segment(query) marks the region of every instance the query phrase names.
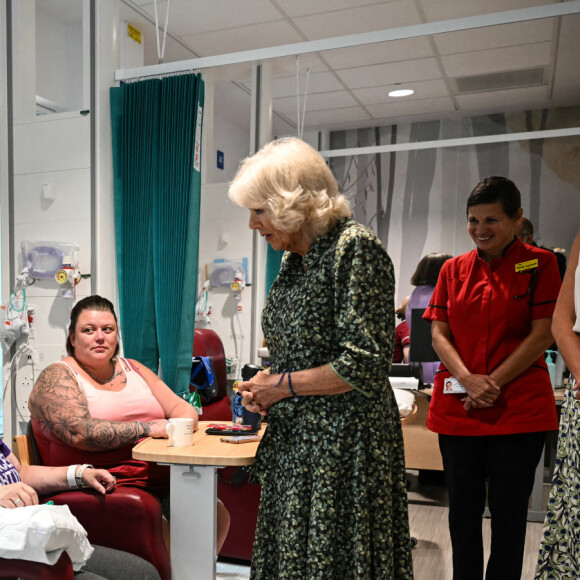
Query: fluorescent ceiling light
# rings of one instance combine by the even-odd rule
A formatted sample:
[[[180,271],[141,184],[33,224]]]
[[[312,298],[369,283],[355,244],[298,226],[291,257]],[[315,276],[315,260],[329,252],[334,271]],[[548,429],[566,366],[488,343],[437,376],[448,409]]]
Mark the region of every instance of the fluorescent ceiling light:
[[[397,90],[389,91],[388,96],[391,97],[401,97],[408,96],[414,94],[414,90],[408,89],[401,89]]]

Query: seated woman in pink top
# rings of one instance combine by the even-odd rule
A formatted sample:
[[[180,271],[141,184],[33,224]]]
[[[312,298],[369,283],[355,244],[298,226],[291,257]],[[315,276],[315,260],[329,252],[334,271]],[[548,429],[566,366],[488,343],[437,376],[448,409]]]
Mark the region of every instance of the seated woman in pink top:
[[[152,371],[135,361],[117,356],[119,350],[117,320],[112,302],[99,296],[90,296],[78,302],[71,311],[71,319],[66,347],[69,356],[45,368],[37,380],[29,399],[33,431],[44,464],[55,466],[71,463],[87,463],[107,470],[117,478],[117,485],[128,485],[145,489],[163,499],[169,495],[169,472],[167,467],[132,459],[132,447],[143,437],[167,438],[166,427],[169,418],[176,417],[192,418],[197,429],[197,413],[190,404],[178,396]],[[219,551],[229,529],[229,514],[221,502],[218,506],[217,546]]]

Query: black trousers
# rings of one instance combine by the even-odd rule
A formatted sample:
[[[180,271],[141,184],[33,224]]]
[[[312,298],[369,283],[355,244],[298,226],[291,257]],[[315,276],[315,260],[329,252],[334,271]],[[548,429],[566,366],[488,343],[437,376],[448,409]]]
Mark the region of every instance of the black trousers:
[[[439,435],[439,444],[443,460],[445,479],[449,496],[449,524],[453,555],[453,580],[482,580],[484,567],[483,556],[482,517],[485,507],[487,481],[487,496],[491,519],[491,549],[485,576],[486,580],[520,580],[523,560],[528,502],[533,487],[535,470],[542,453],[546,432],[490,436],[459,436]]]

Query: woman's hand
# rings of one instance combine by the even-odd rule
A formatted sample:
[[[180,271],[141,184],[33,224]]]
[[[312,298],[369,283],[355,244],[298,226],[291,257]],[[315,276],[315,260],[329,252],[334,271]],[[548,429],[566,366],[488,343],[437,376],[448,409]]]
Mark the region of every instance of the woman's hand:
[[[145,423],[147,424],[142,424],[144,428],[144,435],[155,438],[168,438],[166,427],[169,421],[165,419],[160,419],[153,421]]]
[[[103,494],[112,492],[115,487],[116,479],[113,475],[106,470],[102,469],[98,469],[86,468],[82,474],[82,481],[88,486]]]
[[[287,383],[278,385],[282,375],[271,375],[267,370],[258,372],[250,381],[242,382],[238,384],[238,390],[243,397],[242,403],[249,411],[258,412],[263,415],[267,415],[267,410],[274,404],[285,398],[291,396]]]
[[[17,483],[0,486],[0,506],[6,508],[11,509],[19,507],[29,506],[38,504],[38,495],[32,487],[22,482],[17,482]]]
[[[465,401],[464,407],[467,411],[471,408],[482,408],[491,407],[499,395],[501,391],[500,387],[494,379],[488,375],[470,374],[465,377],[462,377],[460,381],[467,391],[468,397]]]
[[[248,411],[261,414],[261,415],[266,416],[268,412],[255,402],[253,395],[250,391],[245,391],[240,393],[242,396],[242,404]]]

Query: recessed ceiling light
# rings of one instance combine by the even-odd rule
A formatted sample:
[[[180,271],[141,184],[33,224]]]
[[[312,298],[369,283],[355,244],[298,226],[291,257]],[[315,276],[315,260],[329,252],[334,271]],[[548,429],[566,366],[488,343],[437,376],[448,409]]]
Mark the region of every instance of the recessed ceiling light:
[[[414,94],[414,90],[408,89],[401,89],[397,90],[389,91],[388,96],[391,97],[401,97],[408,96]]]

